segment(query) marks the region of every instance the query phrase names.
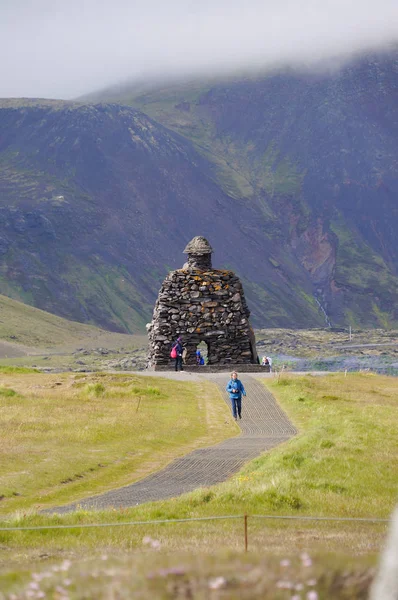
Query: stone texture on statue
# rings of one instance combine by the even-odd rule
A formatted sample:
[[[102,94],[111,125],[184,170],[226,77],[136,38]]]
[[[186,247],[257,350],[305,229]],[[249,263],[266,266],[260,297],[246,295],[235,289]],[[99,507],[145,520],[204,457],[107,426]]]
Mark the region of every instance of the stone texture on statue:
[[[249,322],[250,311],[247,306],[242,285],[239,279],[232,271],[211,269],[212,248],[205,238],[198,236],[187,245],[185,251],[188,255],[188,260],[182,269],[170,272],[162,284],[154,310],[152,323],[148,326],[149,344],[148,364],[152,367],[170,365],[170,353],[173,342],[180,336],[186,351],[185,365],[196,365],[196,351],[200,342],[206,342],[208,350],[208,365],[247,364],[257,364],[257,357],[254,340],[254,335]]]

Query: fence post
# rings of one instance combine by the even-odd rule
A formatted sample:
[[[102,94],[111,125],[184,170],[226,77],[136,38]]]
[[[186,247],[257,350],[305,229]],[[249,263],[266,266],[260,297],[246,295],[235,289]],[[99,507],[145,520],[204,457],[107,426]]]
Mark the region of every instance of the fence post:
[[[248,550],[248,528],[247,524],[248,516],[246,513],[244,516],[244,525],[245,543],[245,552],[249,551]]]

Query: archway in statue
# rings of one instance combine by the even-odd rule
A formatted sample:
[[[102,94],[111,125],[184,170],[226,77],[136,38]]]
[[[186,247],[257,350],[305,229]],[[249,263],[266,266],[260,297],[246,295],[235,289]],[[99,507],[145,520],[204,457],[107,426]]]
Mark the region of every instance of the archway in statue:
[[[209,345],[205,341],[201,341],[197,346],[196,349],[196,364],[199,365],[204,365],[208,364],[209,350]]]

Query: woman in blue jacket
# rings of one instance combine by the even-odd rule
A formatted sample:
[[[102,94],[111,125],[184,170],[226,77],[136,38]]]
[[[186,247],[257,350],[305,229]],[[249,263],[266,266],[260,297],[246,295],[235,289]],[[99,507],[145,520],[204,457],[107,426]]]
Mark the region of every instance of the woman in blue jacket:
[[[231,378],[227,385],[226,390],[229,393],[232,407],[232,411],[234,419],[237,420],[237,415],[241,420],[241,401],[242,395],[246,397],[246,393],[242,382],[238,379],[238,375],[235,371],[231,373]]]

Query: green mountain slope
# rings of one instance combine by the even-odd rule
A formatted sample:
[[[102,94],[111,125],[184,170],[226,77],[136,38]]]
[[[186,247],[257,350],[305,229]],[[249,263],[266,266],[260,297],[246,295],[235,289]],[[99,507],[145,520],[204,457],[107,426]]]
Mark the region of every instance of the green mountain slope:
[[[334,74],[299,74],[288,71],[267,76],[238,79],[182,82],[167,86],[135,86],[107,90],[100,96],[135,106],[163,124],[189,139],[200,153],[213,163],[213,179],[228,194],[236,198],[245,198],[262,211],[266,222],[265,231],[279,249],[288,247],[313,281],[313,294],[332,323],[387,325],[397,321],[398,207],[398,165],[396,159],[398,151],[398,53],[365,57]],[[270,259],[283,269],[278,260],[271,254]]]
[[[113,334],[92,326],[68,320],[27,305],[0,294],[0,356],[6,357],[20,356],[38,349],[94,344],[101,345],[101,341],[113,335],[115,343],[118,339],[122,340],[128,336]]]
[[[0,108],[0,120],[3,134],[0,143],[0,292],[71,319],[99,324],[108,329],[131,332],[142,330],[149,319],[160,284],[168,269],[180,267],[185,260],[182,251],[189,240],[198,233],[208,236],[215,250],[214,266],[235,268],[245,281],[255,324],[270,323],[283,326],[296,322],[306,325],[323,323],[323,318],[313,300],[311,281],[289,250],[275,244],[269,233],[278,237],[278,229],[270,226],[261,207],[227,194],[214,180],[213,163],[198,153],[190,143],[133,109],[116,105],[48,104]]]
[[[166,272],[183,264],[182,248],[195,235],[206,235],[215,249],[214,267],[234,269],[243,280],[254,325],[262,327],[341,325],[389,327],[398,324],[398,134],[398,54],[366,57],[332,74],[299,74],[288,71],[263,76],[128,87],[108,90],[89,99],[100,103],[24,100],[0,101],[0,292],[68,318],[126,332],[142,330],[150,317],[159,286]]]

